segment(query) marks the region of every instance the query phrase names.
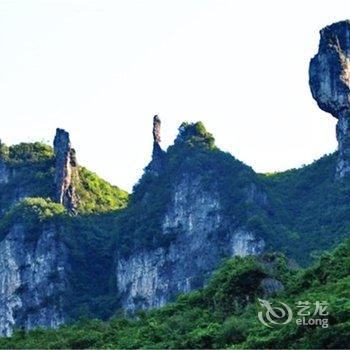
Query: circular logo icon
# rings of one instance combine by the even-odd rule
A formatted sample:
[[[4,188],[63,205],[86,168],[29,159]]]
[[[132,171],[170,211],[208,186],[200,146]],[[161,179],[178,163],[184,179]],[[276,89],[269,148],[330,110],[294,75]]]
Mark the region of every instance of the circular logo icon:
[[[293,313],[290,307],[286,304],[282,302],[277,302],[281,305],[277,306],[272,306],[270,302],[262,299],[258,299],[260,304],[264,309],[264,311],[259,311],[258,316],[261,323],[268,327],[272,328],[273,325],[281,325],[288,324],[292,319]]]

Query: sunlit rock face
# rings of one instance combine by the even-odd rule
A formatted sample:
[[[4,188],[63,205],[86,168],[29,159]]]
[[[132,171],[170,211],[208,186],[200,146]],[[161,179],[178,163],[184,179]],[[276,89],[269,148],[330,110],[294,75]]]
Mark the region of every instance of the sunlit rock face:
[[[15,328],[31,329],[39,327],[55,328],[64,322],[65,318],[63,310],[63,296],[67,282],[66,276],[67,270],[67,251],[64,245],[59,241],[55,227],[49,226],[36,233],[38,237],[31,237],[32,233],[28,232],[22,224],[15,224],[10,230],[8,234],[0,243],[0,336],[10,336]]]
[[[234,256],[256,255],[263,251],[265,243],[253,233],[243,227],[239,229],[232,229],[229,220],[222,215],[220,197],[216,191],[204,189],[200,174],[194,177],[187,174],[182,179],[174,188],[172,199],[167,211],[162,220],[162,234],[167,235],[176,232],[176,239],[167,248],[147,249],[136,251],[128,257],[120,257],[117,261],[117,278],[118,288],[122,298],[122,306],[131,313],[138,309],[143,309],[160,307],[172,300],[179,294],[200,288],[220,264],[223,258]]]
[[[339,154],[336,169],[336,178],[342,178],[350,172],[350,135],[349,131],[350,113],[350,21],[343,21],[328,26],[321,30],[320,35],[320,40],[318,53],[311,59],[309,70],[309,82],[312,95],[321,109],[332,114],[338,121],[336,129],[336,134],[338,142],[338,148]]]

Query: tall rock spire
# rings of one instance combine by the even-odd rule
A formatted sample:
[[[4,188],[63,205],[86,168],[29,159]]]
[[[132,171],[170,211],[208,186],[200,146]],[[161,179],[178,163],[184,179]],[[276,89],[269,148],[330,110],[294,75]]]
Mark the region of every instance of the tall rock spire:
[[[160,144],[161,140],[160,132],[161,130],[161,121],[157,114],[155,115],[153,119],[153,137],[154,143],[156,143]]]
[[[160,145],[161,139],[161,121],[157,114],[153,118],[153,128],[152,132],[153,136],[153,144],[152,159],[150,163],[146,169],[157,175],[160,173],[163,167],[164,161],[164,157],[165,153],[162,149]]]
[[[74,177],[77,176],[77,164],[74,150],[71,146],[69,135],[69,133],[62,129],[57,128],[54,140],[54,150],[56,162],[55,165],[55,200],[65,206],[70,213],[75,213],[77,205],[77,198],[73,182]]]
[[[338,143],[338,157],[336,169],[336,178],[339,179],[350,173],[350,21],[342,21],[326,27],[320,31],[320,40],[318,52],[311,60],[309,70],[309,83],[312,95],[321,109],[332,114],[332,116],[338,119],[336,130],[336,135]]]

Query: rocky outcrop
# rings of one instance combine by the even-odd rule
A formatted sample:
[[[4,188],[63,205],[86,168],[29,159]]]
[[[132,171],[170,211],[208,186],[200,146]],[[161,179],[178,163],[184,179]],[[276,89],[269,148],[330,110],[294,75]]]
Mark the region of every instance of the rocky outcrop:
[[[176,240],[172,241],[169,247],[160,247],[156,249],[136,251],[128,257],[119,257],[117,264],[117,278],[118,288],[122,298],[122,306],[131,313],[138,309],[160,307],[174,299],[176,295],[202,287],[204,283],[211,274],[220,264],[223,258],[238,255],[242,256],[261,253],[264,247],[264,241],[260,239],[252,232],[243,227],[237,228],[231,227],[230,223],[222,214],[219,194],[213,190],[204,190],[201,176],[194,177],[188,174],[174,187],[172,200],[162,220],[161,228],[163,235],[176,234]]]
[[[77,163],[74,149],[71,146],[69,135],[69,133],[62,129],[57,128],[54,141],[55,165],[55,185],[56,189],[55,194],[55,199],[58,203],[62,204],[73,214],[76,210],[78,201],[73,181],[78,176],[77,169]]]
[[[8,183],[9,179],[9,170],[4,160],[3,160],[0,155],[0,185]]]
[[[160,144],[161,140],[161,133],[160,135],[161,129],[161,121],[157,114],[155,115],[153,119],[153,131],[152,131],[154,143]]]
[[[159,175],[163,168],[165,153],[162,149],[160,145],[161,139],[161,121],[157,114],[155,115],[153,119],[153,128],[152,132],[153,138],[153,142],[152,159],[150,163],[147,167],[146,169],[155,175]]]
[[[64,322],[63,303],[62,294],[66,287],[67,257],[66,247],[57,238],[58,233],[54,226],[44,227],[36,240],[30,237],[31,233],[21,224],[15,224],[10,230],[8,234],[0,243],[0,336],[8,336],[12,334],[14,328],[32,329],[40,326],[44,327],[55,328]]]
[[[275,278],[267,277],[261,280],[260,287],[262,288],[264,295],[264,297],[267,297],[273,295],[278,292],[284,289],[284,287],[281,281],[280,281]]]
[[[350,21],[343,21],[328,26],[321,30],[320,35],[320,40],[318,54],[310,61],[309,75],[310,79],[309,82],[312,94],[321,109],[332,114],[338,120],[336,130],[336,134],[338,142],[338,159],[336,169],[336,178],[342,178],[350,172],[350,132],[349,128],[350,118]]]

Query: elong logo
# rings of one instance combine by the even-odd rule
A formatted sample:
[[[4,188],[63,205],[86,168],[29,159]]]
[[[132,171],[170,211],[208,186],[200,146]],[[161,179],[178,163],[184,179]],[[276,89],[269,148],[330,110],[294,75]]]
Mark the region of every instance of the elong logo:
[[[320,326],[325,329],[329,326],[328,322],[328,318],[324,317],[330,314],[326,310],[329,304],[325,301],[317,301],[313,303],[306,301],[297,301],[294,305],[299,309],[296,313],[295,323],[300,326]],[[271,302],[263,299],[258,299],[260,304],[263,308],[263,310],[258,312],[258,320],[267,327],[271,328],[274,326],[279,326],[289,324],[293,319],[293,310],[288,304],[278,301],[278,305],[274,306]],[[314,305],[313,312],[310,311],[312,305]]]

